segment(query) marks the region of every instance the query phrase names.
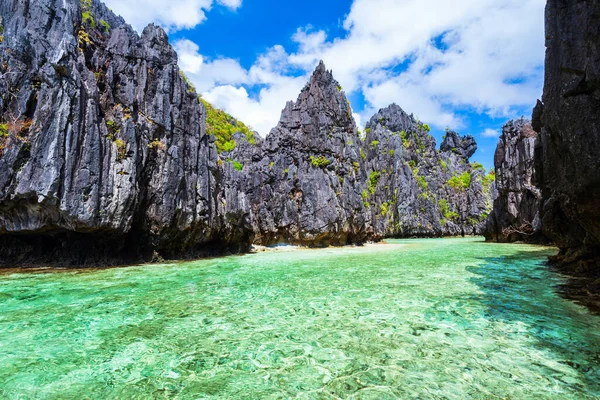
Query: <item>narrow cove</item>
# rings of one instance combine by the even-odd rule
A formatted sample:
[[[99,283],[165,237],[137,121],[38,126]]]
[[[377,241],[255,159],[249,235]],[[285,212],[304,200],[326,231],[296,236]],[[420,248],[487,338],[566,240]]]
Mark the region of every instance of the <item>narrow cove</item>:
[[[555,293],[565,279],[549,270],[544,261],[555,252],[554,248],[527,245],[488,244],[479,238],[464,239],[390,240],[388,244],[358,248],[336,248],[263,253],[165,265],[149,265],[100,270],[71,270],[37,274],[23,270],[0,275],[0,376],[2,398],[346,398],[484,398],[589,399],[600,397],[600,317]]]

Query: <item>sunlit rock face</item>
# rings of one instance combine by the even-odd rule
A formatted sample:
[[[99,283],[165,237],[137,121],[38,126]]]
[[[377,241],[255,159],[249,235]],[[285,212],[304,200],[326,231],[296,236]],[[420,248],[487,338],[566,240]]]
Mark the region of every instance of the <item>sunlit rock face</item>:
[[[394,105],[380,111],[367,125],[366,141],[360,137],[344,90],[321,62],[296,101],[286,104],[278,124],[264,140],[232,132],[225,149],[215,146],[215,135],[207,133],[206,108],[177,66],[177,56],[162,29],[151,24],[139,35],[97,0],[79,0],[26,2],[11,0],[0,3],[0,16],[4,39],[0,44],[0,197],[0,266],[29,265],[109,265],[247,251],[251,244],[291,243],[316,247],[362,243],[387,237],[459,235],[481,233],[483,219],[489,210],[489,188],[482,170],[467,161],[477,148],[474,139],[449,131],[439,152],[425,126]]]
[[[248,205],[243,194],[237,197],[238,203],[224,205],[215,147],[205,132],[204,109],[180,75],[176,56],[163,29],[150,24],[139,37],[121,18],[115,16],[100,2],[42,0],[34,2],[7,0],[0,4],[4,38],[1,49],[0,109],[7,128],[0,140],[0,263],[102,264],[151,259],[155,256],[178,257],[202,255],[229,248],[240,250],[247,247],[251,233]]]
[[[340,85],[321,62],[295,102],[288,102],[282,113],[280,121],[261,144],[262,152],[255,155],[245,188],[251,200],[257,244],[271,244],[284,242],[313,246],[357,244],[378,238],[371,223],[371,215],[362,198],[362,191],[366,189],[364,164],[361,155],[360,141],[350,105]]]
[[[533,129],[530,121],[522,118],[521,119],[509,121],[503,128],[495,153],[494,160],[496,175],[496,189],[499,193],[494,201],[494,209],[488,218],[484,232],[486,239],[501,242],[525,241],[530,242],[542,242],[546,240],[541,233],[541,221],[540,217],[541,199],[541,192],[533,183],[535,170],[534,165],[534,152],[535,142],[538,135]]]
[[[367,176],[367,190],[364,194],[364,200],[369,204],[376,231],[384,236],[401,237],[429,237],[480,234],[484,226],[485,217],[491,209],[491,183],[480,165],[470,163],[469,159],[478,148],[472,136],[463,137],[449,129],[439,150],[436,149],[435,139],[429,133],[429,127],[409,115],[396,104],[392,104],[372,117],[366,126],[366,139],[363,146],[364,150]]]

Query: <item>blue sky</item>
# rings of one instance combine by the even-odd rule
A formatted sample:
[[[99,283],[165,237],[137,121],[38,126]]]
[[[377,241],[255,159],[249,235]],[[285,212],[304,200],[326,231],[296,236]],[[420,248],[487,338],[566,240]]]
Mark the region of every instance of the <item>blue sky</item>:
[[[524,116],[529,118],[536,99],[542,95],[544,44],[543,18],[544,0],[348,0],[288,2],[269,0],[106,0],[107,5],[120,14],[140,32],[147,23],[154,22],[165,28],[180,57],[180,65],[206,99],[247,123],[264,136],[275,126],[286,101],[295,99],[319,60],[323,59],[343,86],[352,105],[358,125],[362,126],[375,111],[393,102],[431,125],[439,144],[446,126],[465,134],[472,134],[480,146],[473,159],[491,168],[495,148],[502,126],[507,120]]]

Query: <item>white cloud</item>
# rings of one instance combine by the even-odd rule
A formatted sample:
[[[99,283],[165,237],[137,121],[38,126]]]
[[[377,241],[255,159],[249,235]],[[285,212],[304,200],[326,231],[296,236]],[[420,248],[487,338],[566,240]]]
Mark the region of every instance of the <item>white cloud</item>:
[[[287,100],[294,100],[319,60],[323,59],[348,94],[360,91],[366,102],[365,106],[354,111],[365,122],[375,110],[395,102],[424,121],[442,128],[447,126],[458,128],[465,124],[457,110],[470,110],[496,117],[512,117],[516,111],[533,105],[542,88],[544,49],[544,34],[543,30],[544,0],[458,0],[451,2],[444,0],[354,0],[342,26],[347,30],[343,36],[328,38],[325,31],[314,29],[310,26],[298,28],[292,38],[298,47],[291,50],[277,44],[257,58],[253,65],[245,69],[235,60],[227,59],[207,61],[200,53],[197,45],[184,41],[177,45],[180,56],[180,63],[206,97],[255,128],[264,136],[275,125]]]
[[[219,3],[233,10],[235,10],[241,6],[242,2],[242,0],[218,0],[218,4]]]
[[[482,137],[489,138],[497,138],[500,136],[500,132],[499,131],[494,129],[488,128],[489,129],[485,129],[481,134]]]
[[[213,0],[171,0],[167,1],[161,0],[104,0],[104,3],[117,14],[122,16],[130,25],[139,32],[142,32],[145,26],[153,22],[162,26],[165,30],[170,31],[193,28],[204,21],[206,18],[205,12],[210,10],[213,4]],[[218,3],[234,10],[241,6],[242,0],[217,0]]]
[[[203,92],[212,89],[218,85],[224,85],[248,83],[248,72],[242,68],[237,60],[226,58],[217,59],[212,61],[204,58],[199,52],[199,46],[193,42],[185,39],[172,43],[178,54],[179,66],[193,82],[199,92]]]

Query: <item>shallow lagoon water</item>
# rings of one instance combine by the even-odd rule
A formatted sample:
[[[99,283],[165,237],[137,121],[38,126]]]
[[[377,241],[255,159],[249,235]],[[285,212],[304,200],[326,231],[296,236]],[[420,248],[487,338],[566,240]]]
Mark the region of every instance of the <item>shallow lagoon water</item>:
[[[389,398],[456,399],[600,399],[600,317],[557,295],[553,286],[563,283],[561,277],[548,271],[543,262],[555,249],[534,246],[485,244],[481,239],[438,239],[434,240],[394,240],[385,245],[354,248],[274,252],[174,264],[87,271],[65,271],[48,273],[12,272],[0,276],[0,398],[96,399],[103,398],[229,398],[383,399]]]

